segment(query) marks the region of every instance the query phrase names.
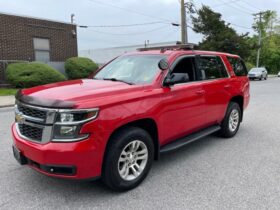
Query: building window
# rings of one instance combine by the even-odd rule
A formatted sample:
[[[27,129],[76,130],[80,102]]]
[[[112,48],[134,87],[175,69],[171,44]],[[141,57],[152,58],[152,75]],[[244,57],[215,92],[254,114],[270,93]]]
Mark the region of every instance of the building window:
[[[50,60],[50,41],[49,39],[39,38],[33,38],[34,48],[35,57],[35,61],[44,62],[49,62]]]

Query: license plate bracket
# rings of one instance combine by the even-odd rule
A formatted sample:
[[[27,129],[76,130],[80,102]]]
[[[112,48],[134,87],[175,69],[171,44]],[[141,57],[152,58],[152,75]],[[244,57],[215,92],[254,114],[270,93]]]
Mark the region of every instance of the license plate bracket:
[[[13,145],[13,153],[14,157],[19,163],[19,164],[23,165],[27,164],[27,161],[26,157],[23,156],[22,152]]]

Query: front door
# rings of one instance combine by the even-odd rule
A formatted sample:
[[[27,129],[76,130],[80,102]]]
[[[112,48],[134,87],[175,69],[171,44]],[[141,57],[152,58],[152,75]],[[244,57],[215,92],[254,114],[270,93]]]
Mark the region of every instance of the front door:
[[[162,90],[161,115],[159,119],[160,121],[162,138],[160,143],[165,144],[175,139],[182,137],[202,128],[204,123],[205,115],[205,91],[204,91],[200,81],[198,81],[197,77],[195,61],[195,56],[185,56],[177,59],[171,67],[172,74],[177,73],[185,73],[188,75],[189,81],[168,87],[163,87]]]

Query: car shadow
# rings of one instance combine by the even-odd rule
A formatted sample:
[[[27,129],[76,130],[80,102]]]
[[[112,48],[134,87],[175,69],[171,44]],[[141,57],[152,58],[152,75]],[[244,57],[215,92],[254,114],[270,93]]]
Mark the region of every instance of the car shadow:
[[[95,199],[101,198],[106,195],[106,197],[111,196],[118,196],[120,193],[113,191],[104,185],[100,179],[95,181],[79,181],[63,179],[55,178],[46,176],[39,173],[35,171],[28,169],[28,174],[25,174],[25,180],[27,179],[33,187],[37,188],[36,190],[44,193],[48,193],[48,191],[55,192],[58,196],[60,195],[70,200],[79,197],[83,196],[90,197],[94,196]],[[151,171],[147,177],[145,182],[141,184],[141,187],[145,187],[145,184],[149,185],[149,182],[157,180],[156,176],[163,173],[163,177],[167,169],[174,167],[181,162],[191,157],[203,152],[209,148],[217,146],[217,144],[224,144],[222,143],[228,140],[218,137],[214,135],[211,135],[191,143],[186,146],[174,151],[161,155],[160,160],[154,162],[153,166]]]

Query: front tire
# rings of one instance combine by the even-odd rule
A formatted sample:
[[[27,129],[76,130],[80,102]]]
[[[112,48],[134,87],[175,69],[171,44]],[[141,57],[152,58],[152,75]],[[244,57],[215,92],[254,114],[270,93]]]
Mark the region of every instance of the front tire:
[[[105,184],[109,187],[114,190],[120,191],[124,191],[132,189],[139,185],[146,177],[151,167],[153,161],[154,155],[154,147],[152,139],[150,135],[144,130],[140,128],[134,127],[124,127],[115,134],[113,136],[109,143],[105,156],[103,168],[102,179]]]
[[[221,125],[221,129],[219,132],[220,136],[224,137],[225,138],[230,138],[236,135],[237,131],[238,132],[241,120],[241,110],[239,104],[235,102],[230,102],[225,116],[223,120]]]

